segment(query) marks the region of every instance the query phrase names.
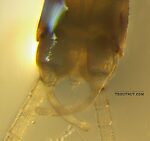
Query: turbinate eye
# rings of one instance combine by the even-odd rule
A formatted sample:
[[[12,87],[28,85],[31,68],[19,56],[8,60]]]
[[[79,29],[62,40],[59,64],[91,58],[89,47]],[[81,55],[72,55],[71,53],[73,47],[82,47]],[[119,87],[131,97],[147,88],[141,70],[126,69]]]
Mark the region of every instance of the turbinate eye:
[[[49,34],[46,34],[40,38],[40,41],[38,47],[36,59],[38,67],[39,65],[40,71],[43,73],[47,73],[44,75],[50,75],[51,72],[55,73],[58,77],[62,77],[64,75],[68,75],[69,73],[74,67],[76,63],[78,58],[78,54],[80,54],[80,52],[76,49],[77,47],[77,45],[69,40],[64,40],[61,38],[60,38],[57,40],[53,40]]]
[[[89,74],[96,77],[96,76],[99,77],[103,75],[104,76],[106,76],[112,71],[113,67],[114,63],[115,65],[114,59],[116,54],[115,53],[113,49],[115,45],[112,40],[104,36],[107,36],[105,35],[100,35],[102,36],[97,36],[94,40],[93,38],[91,45],[90,43],[87,49],[87,66]]]
[[[40,38],[40,42],[39,43],[37,52],[36,61],[41,73],[47,73],[43,75],[48,75],[52,73],[52,72],[56,74],[58,70],[59,71],[62,71],[63,68],[66,68],[62,66],[64,65],[63,63],[63,59],[62,55],[63,51],[59,56],[56,55],[60,53],[58,52],[56,47],[57,43],[54,43],[55,41],[51,39],[51,37],[47,34],[45,35]]]

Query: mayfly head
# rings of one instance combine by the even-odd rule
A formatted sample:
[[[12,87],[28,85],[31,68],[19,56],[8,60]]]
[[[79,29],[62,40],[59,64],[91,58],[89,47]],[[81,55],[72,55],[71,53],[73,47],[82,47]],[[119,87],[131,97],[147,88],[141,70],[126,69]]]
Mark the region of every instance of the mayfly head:
[[[68,108],[63,107],[56,105],[52,102],[53,106],[62,114],[70,113],[74,111],[79,111],[76,109],[82,109],[92,102],[111,77],[117,65],[118,61],[120,57],[123,53],[123,47],[126,36],[128,22],[129,4],[129,0],[62,0],[45,0],[45,2],[42,13],[37,32],[37,39],[39,42],[37,53],[37,64],[39,67],[41,78],[45,84],[50,85],[55,85],[61,80],[69,76],[69,78],[74,78],[78,80],[83,79],[88,82],[90,87],[93,92],[83,103],[77,104]]]

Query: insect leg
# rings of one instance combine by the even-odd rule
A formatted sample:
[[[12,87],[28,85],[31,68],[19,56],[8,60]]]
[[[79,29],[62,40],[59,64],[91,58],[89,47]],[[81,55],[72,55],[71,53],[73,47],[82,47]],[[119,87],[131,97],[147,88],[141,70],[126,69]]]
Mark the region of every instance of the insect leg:
[[[29,126],[33,123],[34,123],[38,115],[35,112],[35,108],[39,106],[42,101],[43,101],[45,97],[40,91],[42,88],[43,90],[43,83],[39,80],[38,80],[30,94],[27,98],[25,102],[19,111],[13,123],[8,131],[6,136],[4,140],[5,141],[21,141],[23,138]]]
[[[101,93],[98,97],[96,101],[95,100],[94,108],[95,106],[96,116],[97,124],[99,132],[99,137],[101,141],[115,141],[115,139],[112,126],[112,119],[110,111],[109,103],[107,98],[106,97],[104,93]]]

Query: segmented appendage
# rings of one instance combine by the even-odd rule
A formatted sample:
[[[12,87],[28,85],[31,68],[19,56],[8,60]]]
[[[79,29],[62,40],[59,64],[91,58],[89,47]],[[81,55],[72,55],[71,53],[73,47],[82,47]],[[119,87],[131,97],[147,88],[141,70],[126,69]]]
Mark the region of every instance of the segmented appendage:
[[[38,115],[37,114],[35,111],[36,107],[39,107],[40,103],[41,104],[45,97],[42,92],[42,91],[44,87],[43,82],[42,82],[39,80],[38,80],[31,92],[27,98],[23,105],[20,109],[13,123],[10,127],[7,133],[5,139],[4,137],[4,141],[22,141],[25,134],[27,130],[30,125],[34,124],[35,121]]]
[[[102,141],[115,141],[114,131],[113,128],[112,123],[112,119],[111,115],[109,102],[105,94],[103,93],[102,93],[98,96],[100,97],[96,99],[96,101],[94,105],[96,113],[97,125],[99,132],[99,140]]]

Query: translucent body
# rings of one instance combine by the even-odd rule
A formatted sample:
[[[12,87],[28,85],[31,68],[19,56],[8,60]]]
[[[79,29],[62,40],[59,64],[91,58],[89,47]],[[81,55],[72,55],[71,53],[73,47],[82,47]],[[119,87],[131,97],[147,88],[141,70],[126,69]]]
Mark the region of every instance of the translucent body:
[[[105,101],[102,94],[102,100],[98,99],[101,91],[111,77],[117,65],[119,59],[123,53],[123,46],[127,31],[129,3],[129,0],[65,0],[67,1],[59,0],[45,0],[45,2],[42,14],[37,31],[37,41],[39,41],[36,60],[39,68],[41,82],[40,80],[36,87],[40,86],[44,87],[46,93],[50,104],[53,108],[54,112],[49,111],[49,109],[38,107],[40,102],[44,98],[39,96],[33,91],[32,96],[24,105],[14,123],[10,129],[9,134],[4,141],[16,141],[22,140],[23,135],[28,125],[35,119],[36,115],[35,111],[42,115],[61,116],[65,120],[74,126],[75,126],[86,131],[90,128],[89,124],[76,118],[73,114],[83,110],[93,103],[95,106],[97,121],[97,125],[100,131],[100,140],[105,141],[113,141],[111,123],[111,118],[108,104],[105,105]],[[64,79],[69,78],[72,80],[74,84],[83,80],[87,81],[91,90],[91,94],[83,101],[78,100],[76,104],[65,106],[55,97],[55,87]],[[68,129],[66,134],[62,136],[62,139],[69,135],[72,129]],[[23,114],[28,112],[29,110],[31,114]],[[103,105],[101,111],[100,105]],[[103,118],[105,114],[107,118]]]
[[[39,44],[37,54],[37,64],[38,64],[43,82],[48,85],[56,85],[59,81],[67,76],[74,81],[80,81],[81,78],[87,81],[91,87],[92,93],[84,102],[80,102],[80,104],[71,105],[70,107],[65,107],[60,105],[54,94],[51,94],[50,102],[57,111],[61,114],[68,114],[83,109],[88,105],[93,102],[96,97],[111,76],[116,67],[118,60],[123,52],[123,42],[125,38],[128,20],[128,0],[106,0],[95,1],[91,0],[86,1],[76,0],[66,0],[65,2],[61,0],[45,0],[46,4],[45,9],[50,13],[54,13],[50,10],[54,9],[58,9],[56,13],[62,13],[63,16],[57,17],[55,23],[52,16],[56,17],[57,14],[54,16],[49,15],[49,21],[46,14],[42,14],[41,19],[39,25],[37,37],[39,41]],[[64,10],[60,11],[60,7],[64,7]],[[46,8],[49,3],[50,7]],[[52,22],[57,24],[52,24]]]

